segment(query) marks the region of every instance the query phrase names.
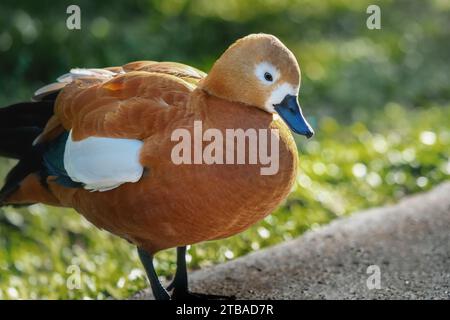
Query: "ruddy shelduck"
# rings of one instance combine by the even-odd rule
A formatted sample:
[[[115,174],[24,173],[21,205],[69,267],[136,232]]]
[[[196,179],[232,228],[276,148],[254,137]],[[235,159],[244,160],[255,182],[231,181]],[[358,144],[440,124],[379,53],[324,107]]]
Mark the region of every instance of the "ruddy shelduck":
[[[289,193],[295,180],[298,162],[297,148],[289,128],[296,133],[310,137],[314,132],[303,116],[298,102],[300,71],[296,58],[274,35],[253,34],[239,40],[228,48],[213,66],[208,75],[192,67],[178,63],[145,61],[133,62],[123,66],[100,69],[73,69],[53,83],[37,91],[32,102],[19,103],[0,109],[0,156],[19,159],[18,164],[10,171],[0,195],[0,205],[23,205],[37,203],[74,208],[93,224],[135,244],[147,273],[155,299],[210,297],[189,292],[185,258],[186,246],[204,241],[229,237],[246,229],[272,212]],[[259,138],[276,134],[268,146],[277,143],[277,170],[271,174],[261,174],[264,163],[229,163],[224,161],[180,163],[173,160],[174,148],[181,142],[173,137],[177,130],[195,135],[195,123],[201,123],[203,132],[210,129],[226,138],[226,130],[239,129],[246,134],[250,129],[259,131]],[[153,257],[159,250],[177,247],[177,270],[172,284],[166,289],[162,286],[153,267]],[[215,157],[221,154],[230,156],[230,144],[215,144]],[[202,151],[213,139],[209,136],[209,141],[201,140],[200,145]],[[247,158],[254,149],[244,145]],[[243,150],[235,148],[231,152],[232,156]],[[183,152],[196,152],[193,146]]]

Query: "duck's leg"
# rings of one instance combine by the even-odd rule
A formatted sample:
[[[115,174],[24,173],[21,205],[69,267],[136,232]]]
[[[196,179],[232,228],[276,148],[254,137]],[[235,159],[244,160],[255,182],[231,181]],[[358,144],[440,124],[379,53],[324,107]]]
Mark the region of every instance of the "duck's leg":
[[[235,299],[235,297],[222,296],[218,295],[213,295],[197,293],[190,292],[188,288],[188,281],[186,261],[186,246],[177,248],[177,269],[174,278],[172,282],[167,288],[170,292],[173,288],[172,299],[179,300],[188,300],[209,299],[213,300],[222,299]]]
[[[176,271],[174,278],[167,288],[168,292],[176,287],[179,289],[185,289],[187,292],[188,290],[187,265],[186,264],[186,246],[182,246],[184,247],[177,247],[177,258],[176,262],[177,266]]]
[[[142,249],[138,248],[138,253],[141,261],[146,271],[152,290],[154,296],[156,300],[170,300],[170,296],[159,280],[153,264],[153,256]]]

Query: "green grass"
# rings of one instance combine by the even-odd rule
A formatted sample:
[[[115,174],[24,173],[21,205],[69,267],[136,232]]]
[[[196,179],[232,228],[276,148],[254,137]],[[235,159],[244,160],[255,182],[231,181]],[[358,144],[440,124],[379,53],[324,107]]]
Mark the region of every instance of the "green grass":
[[[82,30],[72,31],[65,28],[67,2],[2,0],[0,4],[0,106],[28,99],[33,91],[74,67],[95,67],[121,65],[129,61],[146,59],[182,62],[208,71],[212,64],[233,41],[249,33],[262,32],[275,34],[294,52],[302,68],[302,86],[300,99],[306,115],[319,133],[313,140],[298,139],[300,154],[300,171],[294,191],[275,213],[242,234],[229,239],[192,246],[189,252],[191,268],[197,268],[231,259],[257,249],[285,241],[336,218],[369,207],[392,203],[405,195],[428,189],[449,178],[450,124],[450,63],[450,4],[444,0],[402,1],[380,0],[329,0],[325,1],[295,0],[210,1],[188,0],[77,1],[82,11]],[[0,208],[0,299],[29,298],[124,298],[147,285],[135,249],[126,242],[94,228],[73,211],[36,205],[28,209]],[[366,9],[369,4],[378,4],[382,11],[382,30],[368,30]],[[157,267],[160,274],[167,276],[174,272],[174,251],[159,253]],[[78,290],[68,290],[66,285],[71,265],[79,265],[83,286]],[[12,164],[0,158],[0,177]]]
[[[297,182],[292,193],[276,212],[245,232],[232,238],[192,246],[189,251],[190,267],[194,269],[229,260],[255,250],[288,240],[337,218],[365,208],[394,202],[405,195],[425,190],[450,177],[450,130],[447,122],[450,117],[450,106],[433,106],[426,109],[407,109],[392,103],[379,110],[370,120],[370,129],[362,121],[347,125],[341,125],[332,118],[323,117],[316,126],[318,134],[312,141],[299,138],[300,170]],[[145,277],[134,248],[125,241],[98,230],[73,211],[39,205],[35,205],[27,209],[2,208],[0,214],[0,299],[33,298],[65,299],[80,298],[104,299],[109,297],[124,298],[147,286]],[[157,270],[162,275],[167,276],[174,272],[175,262],[173,249],[157,255]],[[71,275],[70,265],[77,265],[81,271],[81,288],[70,290],[66,287]]]

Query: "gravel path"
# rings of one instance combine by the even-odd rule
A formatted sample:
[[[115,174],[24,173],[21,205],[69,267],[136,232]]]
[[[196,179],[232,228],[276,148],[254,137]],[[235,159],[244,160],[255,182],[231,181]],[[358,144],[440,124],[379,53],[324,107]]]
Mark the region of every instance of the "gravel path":
[[[350,217],[336,220],[330,224],[319,229],[308,232],[299,238],[246,256],[227,263],[191,273],[191,287],[193,291],[235,296],[240,299],[450,299],[450,181],[426,193],[406,198],[396,205],[372,209],[355,214]],[[138,294],[133,298],[148,299],[152,297],[148,290]],[[372,289],[367,286],[368,279]],[[378,273],[380,282],[376,282]]]

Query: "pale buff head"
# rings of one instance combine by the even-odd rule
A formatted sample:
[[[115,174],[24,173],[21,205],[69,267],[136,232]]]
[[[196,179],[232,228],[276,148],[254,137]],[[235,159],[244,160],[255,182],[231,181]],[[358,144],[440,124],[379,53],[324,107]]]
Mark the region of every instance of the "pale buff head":
[[[213,95],[231,101],[238,102],[256,107],[270,113],[278,113],[294,132],[311,137],[314,132],[304,118],[297,100],[300,84],[300,68],[294,55],[276,36],[265,34],[252,34],[237,41],[227,49],[214,65],[208,75],[201,84],[201,88]]]

